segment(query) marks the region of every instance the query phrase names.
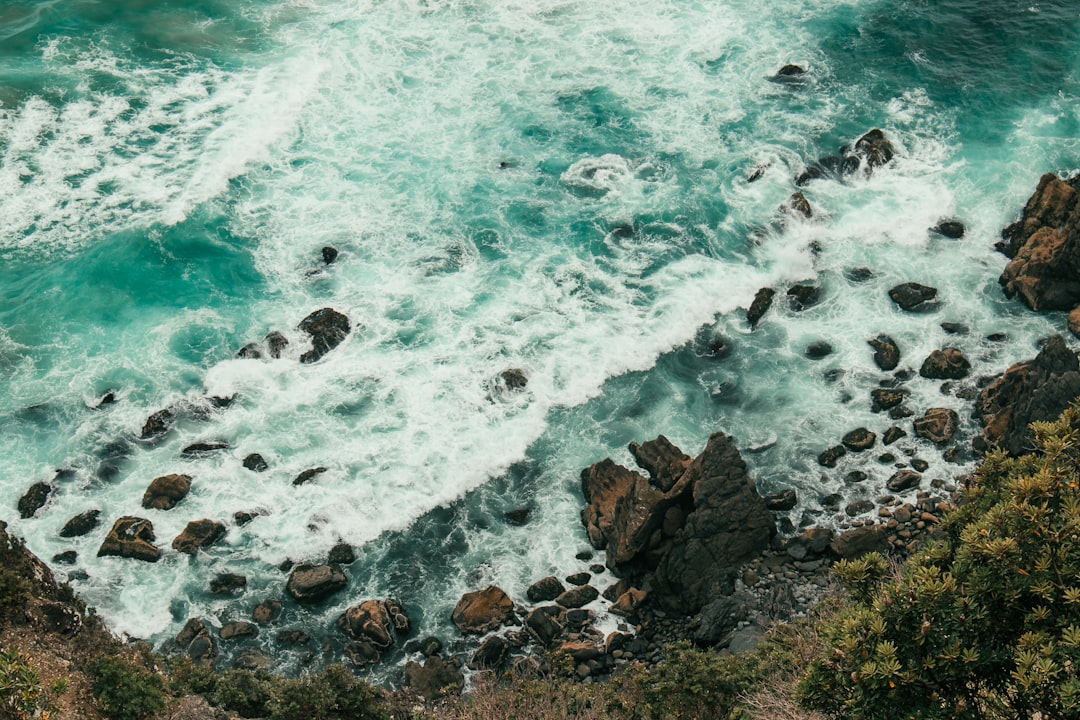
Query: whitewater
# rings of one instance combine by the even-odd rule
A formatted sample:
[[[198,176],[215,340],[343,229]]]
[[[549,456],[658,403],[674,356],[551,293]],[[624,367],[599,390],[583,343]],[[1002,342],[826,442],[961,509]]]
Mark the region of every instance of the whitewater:
[[[910,369],[940,346],[959,347],[974,364],[970,382],[1036,354],[1038,340],[1066,327],[1062,315],[1037,316],[1002,296],[996,280],[1006,260],[992,248],[1044,173],[1080,170],[1080,13],[1068,2],[818,0],[662,2],[518,0],[175,0],[151,4],[7,0],[0,10],[0,517],[44,559],[75,549],[75,564],[53,566],[120,633],[162,643],[194,615],[217,625],[248,618],[255,603],[284,596],[283,562],[319,561],[339,541],[356,547],[348,592],[313,610],[288,603],[281,624],[329,638],[341,610],[367,597],[397,597],[421,634],[451,635],[449,612],[462,592],[496,582],[516,599],[538,577],[580,571],[594,563],[580,521],[579,470],[605,457],[630,464],[626,444],[663,434],[693,455],[717,429],[733,435],[763,493],[797,489],[790,522],[841,522],[821,499],[837,492],[847,500],[882,495],[889,465],[857,488],[816,464],[817,454],[860,424],[882,432],[893,421],[871,411],[867,389],[882,379],[866,340],[884,332],[896,340]],[[797,174],[877,127],[897,150],[891,162],[870,172],[794,185]],[[123,514],[151,519],[164,557],[155,564],[95,555],[107,530]],[[308,343],[297,323],[323,306],[348,315],[353,331],[315,364],[298,362]],[[192,476],[192,492],[173,510],[146,510],[139,505],[150,480],[174,472]],[[225,522],[228,535],[193,558],[169,549],[170,539],[199,517]],[[900,312],[887,289],[909,280],[939,288],[940,309],[926,315]],[[912,405],[957,408],[967,434],[976,430],[967,401],[928,383],[912,385]],[[184,417],[158,442],[138,439],[151,413],[185,404],[206,409]],[[290,340],[281,358],[239,358],[236,352],[276,330]],[[46,507],[24,520],[14,508],[27,487],[41,480],[55,486]],[[820,286],[823,301],[800,313],[783,302],[783,289],[800,282]],[[781,291],[770,313],[751,331],[744,310],[765,285]],[[83,538],[60,538],[65,522],[88,509],[101,509],[102,524]],[[926,449],[930,475],[949,479],[972,468],[970,451],[950,463]],[[248,577],[238,595],[212,595],[208,579],[226,571]],[[814,212],[805,220],[780,208],[799,189]],[[951,217],[967,226],[960,240],[929,231]],[[229,449],[187,458],[181,448],[212,440]],[[522,370],[528,384],[512,391],[500,377],[505,370]],[[267,634],[249,643],[291,662]],[[266,458],[265,473],[242,467],[251,452]],[[792,81],[774,76],[787,63],[807,70]],[[299,487],[292,479],[315,466],[327,470]],[[806,356],[821,341],[832,347],[824,358]]]

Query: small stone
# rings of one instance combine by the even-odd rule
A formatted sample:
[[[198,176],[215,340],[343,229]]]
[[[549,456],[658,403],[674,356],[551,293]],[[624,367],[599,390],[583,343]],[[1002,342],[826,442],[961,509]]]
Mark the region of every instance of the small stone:
[[[327,471],[327,467],[317,467],[304,470],[291,482],[295,486],[302,485],[310,481],[319,475]]]
[[[269,465],[259,453],[251,453],[243,459],[242,463],[243,467],[254,472],[262,472],[268,469]]]

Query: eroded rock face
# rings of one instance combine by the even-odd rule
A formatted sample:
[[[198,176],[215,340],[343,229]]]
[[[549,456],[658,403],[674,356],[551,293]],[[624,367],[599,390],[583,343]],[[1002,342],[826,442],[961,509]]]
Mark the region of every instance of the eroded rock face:
[[[299,602],[314,602],[320,600],[345,588],[347,584],[347,579],[341,568],[336,565],[318,565],[302,564],[293,569],[287,584],[286,589],[290,596]]]
[[[189,493],[191,486],[191,477],[183,474],[172,474],[155,478],[146,490],[142,499],[143,508],[167,510],[171,509]]]
[[[496,586],[490,586],[486,589],[465,593],[456,605],[451,618],[453,622],[463,634],[482,634],[514,621],[514,604],[504,591]]]
[[[976,410],[984,426],[982,437],[977,439],[976,448],[982,450],[998,445],[1013,456],[1031,451],[1033,444],[1028,426],[1031,422],[1055,420],[1080,393],[1080,366],[1076,353],[1070,350],[1061,335],[1055,335],[1048,340],[1034,360],[1014,365],[981,392],[976,403]]]
[[[155,562],[160,558],[161,550],[154,545],[155,536],[152,524],[149,520],[132,516],[126,516],[117,520],[100,547],[98,556],[116,556],[137,559],[150,562]]]
[[[323,308],[312,313],[299,323],[298,329],[308,334],[312,340],[312,349],[301,355],[300,359],[301,363],[311,363],[320,359],[327,353],[339,345],[351,331],[351,325],[349,319],[344,315],[331,308]]]

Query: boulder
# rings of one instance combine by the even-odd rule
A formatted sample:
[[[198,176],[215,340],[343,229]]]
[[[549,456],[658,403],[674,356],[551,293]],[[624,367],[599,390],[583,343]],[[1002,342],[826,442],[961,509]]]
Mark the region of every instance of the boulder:
[[[632,618],[638,609],[648,597],[647,591],[635,588],[631,588],[618,596],[614,603],[610,606],[609,611],[613,614],[628,618]]]
[[[1003,243],[997,244],[997,249],[1010,258],[1014,258],[1026,240],[1042,227],[1074,229],[1077,223],[1077,177],[1063,180],[1048,172],[1040,178],[1036,190],[1028,200],[1018,221],[1005,228],[1002,232]]]
[[[473,669],[494,669],[499,667],[505,659],[510,647],[505,638],[495,635],[484,640],[474,653],[469,663],[469,667]]]
[[[590,585],[583,585],[572,588],[560,594],[555,600],[557,604],[565,608],[580,608],[598,598],[600,592]]]
[[[800,284],[801,285],[795,285],[788,289],[787,294],[790,308],[795,312],[799,312],[811,307],[819,303],[821,299],[821,288],[817,286]]]
[[[321,250],[321,256],[324,264],[328,265],[333,263],[339,255],[339,251],[335,248],[331,246],[324,246]]]
[[[171,474],[155,478],[149,485],[142,498],[142,507],[150,509],[170,510],[189,493],[191,486],[191,477],[183,474]]]
[[[834,350],[831,344],[825,341],[817,341],[808,346],[805,351],[805,356],[814,360],[821,359],[833,353]]]
[[[328,564],[349,565],[356,561],[356,554],[354,549],[349,543],[339,542],[332,547],[328,554],[327,559]]]
[[[254,472],[262,472],[268,469],[268,464],[260,454],[256,453],[251,453],[244,458],[242,462],[243,467]]]
[[[456,627],[464,634],[483,634],[499,627],[513,622],[514,614],[514,604],[504,591],[495,586],[490,586],[486,589],[465,593],[456,605],[451,618]]]
[[[32,485],[20,499],[16,505],[22,519],[28,519],[32,517],[45,505],[53,491],[53,486],[46,482],[42,481]]]
[[[778,493],[771,494],[763,498],[767,509],[774,512],[782,512],[790,510],[797,504],[797,494],[795,489],[787,489]]]
[[[959,426],[959,416],[954,410],[943,408],[929,408],[923,416],[914,421],[914,430],[916,435],[938,444],[948,443],[954,436]]]
[[[885,552],[888,548],[888,539],[889,535],[887,527],[883,525],[870,525],[852,529],[834,536],[830,548],[838,557],[845,559],[853,559],[861,556],[869,552]]]
[[[818,463],[824,467],[829,468],[835,468],[840,458],[846,455],[847,451],[843,445],[837,445],[824,450],[818,457]]]
[[[175,412],[171,408],[166,408],[153,413],[144,424],[141,431],[140,438],[145,440],[156,438],[167,432],[176,418]]]
[[[1071,350],[1059,334],[1048,339],[1034,360],[1016,364],[982,390],[976,402],[976,411],[985,428],[977,443],[977,450],[998,446],[1013,455],[1020,455],[1033,450],[1032,437],[1028,428],[1031,422],[1055,420],[1080,394],[1080,366],[1076,353]]]
[[[553,576],[548,576],[532,584],[528,589],[526,594],[529,600],[535,603],[551,601],[567,590],[559,579]]]
[[[787,64],[780,68],[772,78],[781,81],[789,81],[802,78],[807,72],[805,68],[795,64]]]
[[[780,212],[793,216],[808,219],[812,217],[813,213],[809,201],[801,191],[793,194],[780,206]]]
[[[316,602],[342,590],[347,586],[347,579],[341,568],[336,565],[320,565],[302,564],[295,567],[292,571],[286,586],[287,593],[299,602]]]
[[[262,351],[259,344],[255,342],[251,342],[244,346],[237,352],[236,357],[240,359],[260,359],[262,356]]]
[[[189,522],[181,533],[175,537],[172,543],[172,549],[191,555],[197,554],[198,550],[210,546],[222,538],[226,532],[225,524],[209,519],[202,519]]]
[[[525,626],[527,631],[536,638],[541,645],[548,647],[562,632],[565,625],[565,612],[562,608],[549,606],[537,608],[529,612],[525,618]]]
[[[954,219],[943,219],[938,224],[931,228],[931,232],[946,238],[953,239],[959,239],[963,237],[966,230],[965,226],[961,221]]]
[[[895,408],[903,403],[909,393],[906,389],[875,388],[871,391],[872,407],[872,412],[878,412]]]
[[[327,467],[316,467],[307,469],[299,473],[297,477],[293,479],[292,484],[296,486],[302,485],[312,480],[321,474],[327,471]]]
[[[338,346],[347,336],[351,330],[350,321],[346,316],[330,308],[323,308],[310,314],[299,323],[298,329],[309,335],[312,341],[312,349],[302,354],[299,362],[306,363],[311,363],[320,359],[327,353]]]
[[[242,589],[247,586],[247,578],[243,575],[232,573],[219,573],[212,578],[209,585],[211,593],[218,594],[229,594]]]
[[[887,489],[892,492],[901,492],[909,489],[919,487],[923,476],[919,473],[909,469],[900,469],[890,477],[886,484]]]
[[[893,146],[880,129],[873,129],[864,135],[855,143],[854,152],[866,160],[867,170],[879,167],[889,162],[894,157],[894,150]]]
[[[775,290],[768,287],[758,290],[747,312],[747,321],[751,328],[754,328],[771,306],[775,295]]]
[[[252,619],[257,623],[261,625],[265,625],[275,621],[281,615],[282,609],[282,605],[280,601],[274,600],[267,600],[257,605],[252,612]]]
[[[502,385],[506,390],[511,392],[521,390],[525,388],[528,382],[528,376],[526,372],[519,368],[512,368],[502,371],[499,375]]]
[[[156,562],[160,557],[160,549],[153,544],[155,539],[152,524],[149,520],[131,516],[126,516],[116,520],[96,555],[100,556],[116,556],[137,559],[150,562]]]
[[[191,660],[200,665],[208,666],[217,654],[216,646],[207,628],[198,618],[190,618],[175,638],[177,644]]]
[[[970,374],[971,364],[958,348],[945,348],[932,351],[922,365],[919,372],[920,376],[930,379],[962,379]]]
[[[890,445],[903,437],[907,436],[906,431],[899,427],[894,425],[889,427],[883,435],[883,443],[886,445]]]
[[[256,626],[251,623],[244,621],[236,621],[225,625],[221,628],[220,635],[221,639],[226,640],[239,639],[257,636],[258,630]]]
[[[891,300],[904,310],[911,312],[921,312],[931,310],[936,306],[933,302],[938,292],[936,288],[931,287],[912,282],[908,282],[894,287],[888,293]]]
[[[265,336],[264,341],[266,343],[270,356],[275,359],[280,359],[282,353],[289,344],[288,340],[280,331],[273,331]]]
[[[60,537],[66,538],[83,536],[96,528],[99,524],[99,520],[101,511],[97,509],[91,509],[71,518],[64,526],[59,533]]]
[[[211,441],[209,442],[200,442],[191,444],[185,447],[181,451],[181,455],[185,457],[192,458],[204,456],[218,451],[230,449],[230,444],[220,441]]]
[[[464,677],[458,665],[451,661],[445,660],[438,656],[431,656],[426,659],[423,665],[412,661],[406,662],[404,684],[430,702],[441,696],[460,693],[464,685]]]
[[[694,641],[700,645],[713,645],[719,642],[735,629],[739,621],[746,619],[749,611],[747,603],[737,595],[719,597],[713,600],[702,609],[700,615],[700,622],[694,636]]]
[[[873,359],[878,368],[886,372],[890,372],[896,368],[900,359],[900,351],[897,345],[893,339],[886,335],[880,335],[875,338],[868,341],[874,350],[874,354]]]
[[[845,448],[852,452],[861,452],[872,448],[875,444],[877,435],[865,427],[860,427],[845,434],[842,439],[842,443]]]
[[[384,603],[378,600],[367,600],[358,605],[350,607],[337,619],[337,628],[352,639],[370,642],[380,649],[386,649],[394,644],[393,626],[391,617]]]

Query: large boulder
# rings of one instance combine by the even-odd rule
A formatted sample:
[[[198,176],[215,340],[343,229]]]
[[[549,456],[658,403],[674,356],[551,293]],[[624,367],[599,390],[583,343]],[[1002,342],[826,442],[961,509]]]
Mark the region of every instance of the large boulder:
[[[429,656],[422,665],[413,661],[407,661],[405,669],[404,684],[427,700],[432,701],[443,695],[460,693],[464,685],[464,676],[459,667],[454,661],[448,661],[438,656]]]
[[[490,586],[486,589],[466,593],[461,597],[452,614],[452,621],[463,634],[482,634],[514,621],[514,604],[504,591],[496,586]]]
[[[916,435],[929,440],[937,444],[943,444],[949,442],[955,435],[959,425],[959,416],[954,410],[943,408],[929,408],[922,417],[914,420],[914,430]]]
[[[41,508],[45,505],[53,491],[53,486],[46,482],[42,481],[32,485],[20,499],[17,505],[21,519],[27,519],[33,517],[37,512]]]
[[[962,379],[970,373],[971,365],[960,349],[949,347],[932,351],[920,368],[920,376],[930,379]]]
[[[116,556],[137,559],[150,562],[155,562],[160,558],[161,550],[154,544],[155,536],[152,524],[149,520],[131,516],[125,516],[117,520],[103,542],[97,554],[99,556]]]
[[[210,546],[222,538],[226,532],[225,524],[209,519],[202,519],[189,522],[182,532],[174,538],[172,545],[173,549],[191,555],[197,554],[198,550]]]
[[[1075,352],[1069,349],[1061,335],[1055,335],[1048,340],[1035,359],[1012,366],[1001,376],[983,389],[977,400],[976,411],[984,426],[983,434],[976,442],[976,448],[982,450],[998,445],[1012,455],[1020,455],[1033,450],[1032,437],[1028,428],[1030,422],[1055,420],[1080,394],[1080,363]]]
[[[318,360],[341,343],[350,332],[351,326],[348,317],[331,308],[323,308],[312,313],[299,323],[298,329],[308,334],[312,340],[312,349],[302,354],[299,360],[303,363],[310,363]]]
[[[319,565],[303,564],[294,568],[287,583],[286,588],[289,595],[299,602],[314,602],[320,600],[345,588],[347,584],[347,579],[341,568],[336,565]]]
[[[338,618],[337,625],[342,632],[355,640],[366,641],[370,642],[380,649],[387,649],[394,644],[393,625],[391,617],[384,602],[377,600],[367,600],[358,605],[350,607]]]
[[[149,509],[156,509],[167,510],[171,509],[189,493],[191,486],[191,477],[183,474],[171,474],[155,478],[149,485],[142,498],[142,507]]]

